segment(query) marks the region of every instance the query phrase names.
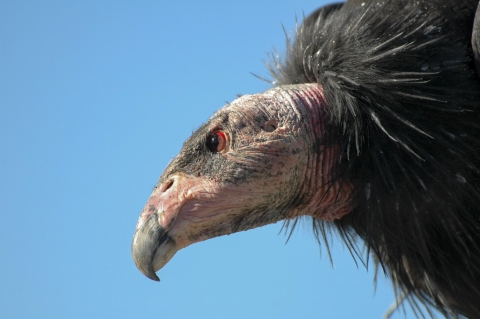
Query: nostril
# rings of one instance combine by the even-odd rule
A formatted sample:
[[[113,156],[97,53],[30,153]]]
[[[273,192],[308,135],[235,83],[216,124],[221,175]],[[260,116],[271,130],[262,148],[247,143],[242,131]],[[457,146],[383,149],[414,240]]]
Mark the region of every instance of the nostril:
[[[272,119],[270,120],[268,120],[263,126],[263,130],[267,132],[271,132],[275,131],[278,126],[278,122],[276,120]]]
[[[174,183],[174,181],[175,180],[172,179],[168,180],[169,181],[163,183],[161,189],[162,192],[166,192]]]

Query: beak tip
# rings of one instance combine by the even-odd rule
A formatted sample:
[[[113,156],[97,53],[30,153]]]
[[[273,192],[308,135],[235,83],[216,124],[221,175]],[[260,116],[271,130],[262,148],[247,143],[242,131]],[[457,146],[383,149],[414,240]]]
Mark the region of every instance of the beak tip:
[[[142,265],[136,264],[137,268],[139,269],[141,273],[151,280],[159,282],[160,280],[159,278],[153,269],[154,268],[148,267],[142,267]]]
[[[133,254],[135,264],[140,272],[148,278],[154,281],[160,281],[160,280],[153,268],[153,266],[151,262],[147,261],[143,258],[138,258],[138,255]]]
[[[160,278],[153,272],[154,273],[151,273],[147,275],[146,276],[150,279],[157,282],[160,282]]]

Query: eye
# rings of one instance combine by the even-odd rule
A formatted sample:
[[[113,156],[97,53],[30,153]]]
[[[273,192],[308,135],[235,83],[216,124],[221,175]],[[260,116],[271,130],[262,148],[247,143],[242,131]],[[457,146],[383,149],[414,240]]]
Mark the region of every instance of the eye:
[[[263,130],[267,132],[272,132],[277,129],[278,124],[276,120],[268,120],[263,126]]]
[[[225,150],[227,145],[227,139],[225,134],[221,131],[217,131],[207,137],[206,145],[209,150],[214,153],[221,152]]]

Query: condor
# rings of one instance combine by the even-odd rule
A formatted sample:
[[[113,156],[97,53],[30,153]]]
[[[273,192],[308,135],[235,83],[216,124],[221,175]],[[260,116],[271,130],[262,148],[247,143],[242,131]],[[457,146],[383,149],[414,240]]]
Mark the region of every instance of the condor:
[[[315,234],[323,240],[325,232],[335,229],[352,252],[361,254],[362,244],[388,274],[396,288],[408,299],[436,307],[447,317],[480,318],[480,12],[476,16],[478,0],[392,0],[362,1],[350,0],[345,3],[325,6],[310,14],[296,30],[294,40],[288,40],[285,59],[273,58],[269,65],[275,87],[263,93],[243,96],[220,109],[185,142],[180,153],[165,170],[139,218],[132,244],[133,257],[139,270],[149,278],[159,280],[155,272],[162,268],[178,250],[200,241],[285,220],[287,228],[294,226],[298,218],[311,218]]]

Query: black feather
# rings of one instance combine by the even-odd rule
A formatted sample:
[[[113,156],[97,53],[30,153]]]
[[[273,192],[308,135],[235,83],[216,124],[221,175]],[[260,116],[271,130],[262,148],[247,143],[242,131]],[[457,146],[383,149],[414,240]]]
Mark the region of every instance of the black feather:
[[[400,1],[352,1],[321,8],[308,17],[295,33],[295,41],[288,41],[285,60],[272,59],[269,69],[278,85],[318,82],[323,87],[327,104],[330,142],[340,146],[341,153],[332,179],[340,178],[353,183],[355,188],[355,210],[333,224],[351,251],[360,254],[355,238],[359,237],[390,276],[398,293],[403,294],[415,305],[414,297],[423,304],[436,306],[448,318],[463,316],[480,319],[480,82],[475,70],[471,41],[474,16],[478,1]],[[314,220],[314,229],[319,239],[324,237],[330,223]]]

